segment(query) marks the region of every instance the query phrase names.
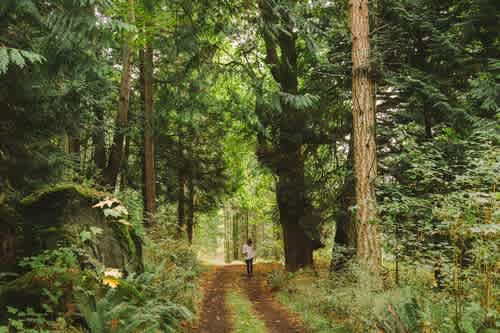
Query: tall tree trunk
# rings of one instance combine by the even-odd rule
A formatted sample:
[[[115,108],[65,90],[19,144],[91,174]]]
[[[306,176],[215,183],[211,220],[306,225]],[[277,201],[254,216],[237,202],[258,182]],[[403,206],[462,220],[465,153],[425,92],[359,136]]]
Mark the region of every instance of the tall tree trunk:
[[[245,217],[245,237],[244,242],[247,242],[249,237],[249,209],[247,208],[246,207],[244,211]]]
[[[299,110],[283,99],[281,103],[282,113],[278,124],[271,123],[258,111],[258,118],[267,126],[275,126],[278,137],[279,144],[273,147],[275,169],[278,177],[277,192],[277,198],[280,216],[280,223],[283,230],[285,253],[285,263],[287,271],[294,271],[313,264],[313,251],[319,247],[319,242],[311,238],[305,228],[307,223],[306,214],[307,201],[304,177],[304,160],[302,154],[303,139],[300,134],[304,128],[305,120],[304,110]],[[286,10],[276,10],[271,1],[261,0],[258,3],[265,26],[262,32],[266,50],[266,62],[275,81],[279,83],[281,91],[294,96],[298,95],[298,73],[295,23]],[[273,28],[277,23],[281,28],[277,34]],[[290,11],[297,1],[289,1]]]
[[[147,39],[144,52],[144,190],[145,214],[146,224],[152,224],[156,210],[156,191],[155,168],[154,137],[153,130],[154,126],[153,122],[154,114],[153,87],[153,57],[152,36],[147,36]]]
[[[231,261],[231,230],[232,226],[231,215],[231,206],[230,204],[226,204],[223,209],[224,215],[224,257],[225,263],[230,263]]]
[[[96,167],[98,171],[103,172],[106,166],[106,154],[105,143],[104,120],[104,112],[102,108],[98,107],[95,110],[95,112],[97,123],[94,128],[93,136],[94,154],[94,160]]]
[[[195,195],[193,177],[190,175],[188,179],[188,208],[187,210],[188,212],[186,229],[187,233],[187,236],[189,244],[192,244],[193,238],[194,221],[195,199]]]
[[[280,244],[282,240],[282,235],[281,228],[278,228],[278,226],[273,225],[273,234],[274,232],[273,239],[276,244]],[[276,261],[279,261],[281,258],[281,254],[280,247],[276,245],[273,248],[273,255]]]
[[[118,175],[122,166],[125,132],[128,126],[129,101],[130,97],[130,83],[131,77],[132,57],[131,34],[126,34],[124,44],[123,42],[122,57],[122,65],[123,67],[120,87],[118,112],[116,118],[115,131],[112,144],[107,168],[105,174],[105,180],[107,184],[113,187],[116,185]],[[128,20],[130,24],[135,24],[135,5],[134,0],[129,0],[129,15]]]
[[[257,249],[258,244],[260,240],[258,239],[257,230],[257,224],[255,223],[252,224],[251,233],[251,237],[250,237],[253,241],[253,245],[254,249]]]
[[[287,270],[292,272],[304,267],[312,266],[313,262],[313,252],[315,248],[313,242],[307,234],[301,223],[305,215],[305,199],[304,163],[299,146],[283,142],[281,154],[282,162],[278,171],[277,201],[279,209],[280,221],[283,231],[285,258],[285,265]]]
[[[425,132],[425,138],[429,140],[432,139],[433,135],[432,130],[432,107],[431,103],[427,100],[423,102],[423,117]]]
[[[72,156],[74,160],[78,170],[80,168],[81,156],[81,142],[79,134],[81,134],[77,130],[76,133],[68,136],[69,152]]]
[[[179,238],[181,238],[184,231],[185,221],[185,189],[186,179],[184,174],[180,169],[178,177],[178,194],[177,198],[178,204],[177,210],[178,220],[178,232]]]
[[[233,224],[233,259],[238,261],[239,257],[240,239],[240,226],[239,219],[240,215],[237,207],[234,215]]]
[[[350,24],[352,36],[352,59],[353,65],[352,72],[353,78],[352,82],[353,126],[356,203],[357,254],[358,260],[372,270],[377,270],[381,264],[381,251],[378,228],[374,222],[377,218],[375,188],[375,181],[377,174],[377,165],[375,135],[375,106],[374,83],[370,77],[370,51],[369,28],[369,15],[368,0],[350,0]]]
[[[346,262],[350,260],[356,251],[357,238],[355,224],[351,211],[351,207],[356,204],[355,191],[355,185],[354,176],[351,172],[354,166],[353,142],[350,139],[349,150],[346,165],[346,173],[343,186],[339,198],[339,204],[340,210],[336,217],[336,229],[332,251],[332,258],[330,266],[330,271],[343,269]]]
[[[120,190],[123,191],[128,187],[129,183],[129,167],[130,147],[130,143],[131,139],[130,136],[126,136],[125,139],[125,147],[123,160],[122,167],[121,175]]]

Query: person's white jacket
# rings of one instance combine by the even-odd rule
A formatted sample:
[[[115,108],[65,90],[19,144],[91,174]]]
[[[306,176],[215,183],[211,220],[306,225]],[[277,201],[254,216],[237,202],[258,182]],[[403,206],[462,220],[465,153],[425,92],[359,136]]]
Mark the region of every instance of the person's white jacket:
[[[255,256],[255,251],[253,247],[254,246],[247,245],[249,244],[244,244],[242,248],[242,253],[244,254],[245,258],[245,260],[249,260],[254,258]]]

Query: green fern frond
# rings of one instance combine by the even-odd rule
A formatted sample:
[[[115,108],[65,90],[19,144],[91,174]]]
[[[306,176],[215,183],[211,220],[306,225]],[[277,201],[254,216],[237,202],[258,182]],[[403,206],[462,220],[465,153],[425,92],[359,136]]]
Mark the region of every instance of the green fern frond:
[[[27,62],[34,64],[44,62],[45,58],[38,54],[30,51],[16,49],[14,48],[0,47],[0,75],[5,74],[7,71],[10,64],[14,65],[22,69],[25,67]]]
[[[0,50],[0,75],[3,74],[7,71],[9,63],[9,56],[7,50],[7,48],[3,47],[1,47]]]
[[[280,95],[285,104],[287,104],[298,110],[303,110],[314,107],[318,103],[320,99],[318,96],[312,95],[307,93],[303,95],[296,95],[283,92],[279,92]]]
[[[26,63],[23,57],[20,52],[16,49],[10,49],[9,52],[10,57],[10,61],[15,65],[22,69],[25,65]]]

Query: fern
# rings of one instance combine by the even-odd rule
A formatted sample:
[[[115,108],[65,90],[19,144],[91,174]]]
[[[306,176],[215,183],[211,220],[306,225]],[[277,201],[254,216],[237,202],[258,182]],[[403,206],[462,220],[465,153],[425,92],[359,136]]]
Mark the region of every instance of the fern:
[[[5,74],[11,64],[16,66],[22,69],[25,67],[27,62],[34,64],[37,63],[42,63],[46,59],[39,54],[29,51],[21,50],[13,48],[1,47],[0,50],[0,75]]]
[[[0,50],[0,75],[6,72],[8,68],[9,62],[9,56],[7,50],[7,48],[3,47],[1,47]]]
[[[140,275],[132,274],[125,280],[121,281],[116,289],[111,289],[100,299],[82,290],[81,294],[77,296],[78,307],[89,328],[91,333],[109,332],[111,322],[113,326],[113,332],[122,333],[149,332],[176,332],[181,321],[191,318],[192,314],[187,308],[174,302],[167,294],[166,290],[170,291],[172,285],[158,277],[161,271],[154,272],[146,272]]]
[[[16,49],[10,49],[10,61],[15,65],[22,69],[25,65],[26,63],[23,57],[20,52]]]
[[[298,110],[305,110],[314,107],[318,103],[320,99],[318,96],[312,95],[307,93],[303,95],[295,95],[283,92],[280,92],[281,100],[286,104]]]

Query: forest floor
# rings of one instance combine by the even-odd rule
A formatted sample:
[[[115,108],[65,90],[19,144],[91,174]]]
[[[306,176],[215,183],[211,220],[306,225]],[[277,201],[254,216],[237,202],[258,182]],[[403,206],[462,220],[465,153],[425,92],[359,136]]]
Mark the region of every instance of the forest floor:
[[[246,318],[238,318],[239,309],[234,309],[227,299],[227,294],[238,291],[251,302],[251,313],[256,317],[255,319],[263,322],[266,330],[258,333],[303,333],[308,332],[298,320],[274,298],[266,282],[266,274],[279,265],[267,263],[254,264],[254,275],[249,278],[246,274],[244,265],[228,265],[214,266],[206,273],[202,283],[204,294],[198,326],[193,328],[191,332],[196,333],[226,333],[237,332],[235,327],[240,326],[239,320],[249,320]]]

